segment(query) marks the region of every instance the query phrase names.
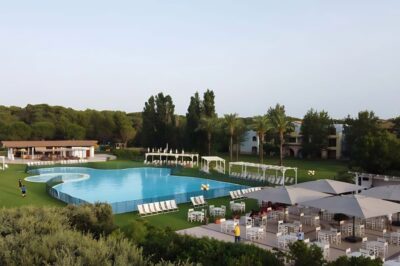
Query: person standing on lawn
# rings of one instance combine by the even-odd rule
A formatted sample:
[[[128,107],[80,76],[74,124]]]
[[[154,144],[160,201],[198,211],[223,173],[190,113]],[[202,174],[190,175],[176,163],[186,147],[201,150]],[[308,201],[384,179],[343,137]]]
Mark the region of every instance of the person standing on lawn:
[[[21,187],[20,190],[21,188],[22,197],[25,197],[26,195],[26,191],[27,191],[25,186],[23,183]]]
[[[239,243],[240,241],[240,233],[241,235],[240,231],[240,228],[239,224],[236,224],[234,229],[235,243]]]

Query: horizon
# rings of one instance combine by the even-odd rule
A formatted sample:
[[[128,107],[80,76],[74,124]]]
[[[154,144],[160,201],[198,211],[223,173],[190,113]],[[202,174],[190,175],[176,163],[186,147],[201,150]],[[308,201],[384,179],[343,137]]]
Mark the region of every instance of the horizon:
[[[400,1],[337,1],[333,3],[316,1],[286,4],[267,1],[256,1],[251,4],[237,2],[213,2],[191,3],[179,1],[151,1],[146,3],[122,1],[117,5],[110,5],[106,2],[96,1],[57,3],[49,1],[26,1],[22,4],[11,2],[3,3],[0,12],[0,34],[7,37],[0,44],[0,87],[3,91],[0,101],[1,106],[23,106],[43,103],[68,107],[78,110],[118,110],[130,113],[142,111],[145,102],[150,96],[160,92],[171,95],[179,115],[185,114],[192,95],[197,91],[201,94],[208,88],[214,91],[216,96],[216,110],[218,114],[237,113],[243,118],[267,113],[268,108],[278,103],[285,105],[287,115],[302,118],[309,109],[326,110],[332,118],[342,119],[348,116],[355,117],[359,111],[370,110],[383,119],[393,118],[400,115],[398,108],[400,76],[396,73],[400,66],[400,15]]]

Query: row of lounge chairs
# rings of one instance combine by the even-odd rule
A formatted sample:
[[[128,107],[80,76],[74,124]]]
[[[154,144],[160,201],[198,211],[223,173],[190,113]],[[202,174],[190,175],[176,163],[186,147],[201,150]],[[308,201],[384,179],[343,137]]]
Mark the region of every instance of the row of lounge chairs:
[[[157,202],[151,203],[138,205],[137,208],[138,206],[139,215],[144,217],[145,216],[157,215],[158,214],[172,212],[178,211],[178,208],[175,200],[168,200],[166,201]]]
[[[269,176],[265,176],[255,173],[241,173],[231,172],[231,176],[237,178],[245,179],[262,182],[267,182],[274,185],[283,185],[283,181],[284,181],[285,181],[285,184],[293,184],[294,182],[294,178],[292,177],[285,177],[285,180],[281,176],[277,176],[279,177],[267,175]]]
[[[241,199],[245,197],[245,194],[261,190],[261,188],[259,187],[250,187],[252,188],[238,190],[232,191],[230,191],[230,195],[233,200]]]
[[[190,198],[192,203],[194,207],[202,207],[207,205],[207,203],[204,198],[204,196],[199,196],[195,197],[192,197]]]
[[[159,160],[149,161],[145,160],[144,163],[144,164],[149,165],[168,165],[175,166],[176,164],[176,161],[174,160]],[[198,162],[186,161],[178,161],[178,163],[177,164],[183,166],[188,166],[192,167],[196,165],[197,163]]]
[[[86,163],[89,161],[85,159],[74,159],[72,160],[67,160],[49,161],[42,161],[28,162],[27,165],[30,166],[44,166],[48,165],[65,164],[73,164]]]

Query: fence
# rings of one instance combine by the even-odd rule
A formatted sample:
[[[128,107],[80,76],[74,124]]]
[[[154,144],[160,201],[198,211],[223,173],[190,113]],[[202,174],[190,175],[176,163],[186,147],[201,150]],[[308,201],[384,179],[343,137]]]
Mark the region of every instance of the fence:
[[[191,202],[190,197],[193,197],[203,195],[207,199],[222,197],[229,195],[229,191],[247,188],[247,186],[237,185],[233,184],[226,187],[222,188],[211,189],[207,191],[198,191],[176,194],[164,196],[158,196],[135,200],[119,202],[111,203],[110,204],[112,207],[114,215],[115,214],[137,211],[137,205],[145,203],[157,202],[161,201],[170,200],[175,200],[178,204],[182,203]],[[90,203],[79,198],[74,197],[70,195],[59,191],[54,188],[54,186],[63,182],[63,178],[61,174],[50,179],[46,183],[46,189],[47,193],[53,197],[62,201],[68,204],[73,204],[77,205],[81,204]]]

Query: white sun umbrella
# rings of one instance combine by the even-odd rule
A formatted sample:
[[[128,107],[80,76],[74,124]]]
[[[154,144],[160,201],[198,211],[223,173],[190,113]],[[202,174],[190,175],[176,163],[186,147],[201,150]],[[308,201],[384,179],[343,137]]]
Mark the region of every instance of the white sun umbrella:
[[[389,185],[387,186],[378,186],[361,192],[361,194],[370,197],[393,201],[399,201],[400,203],[400,185]]]
[[[246,197],[249,198],[256,199],[261,202],[262,201],[268,202],[269,201],[277,203],[280,203],[288,205],[292,205],[299,204],[306,201],[316,200],[332,196],[325,193],[310,190],[302,188],[293,187],[289,186],[290,187],[268,187],[258,191],[246,194]]]
[[[323,179],[319,180],[300,183],[292,186],[294,187],[298,187],[326,193],[337,195],[345,193],[353,192],[359,190],[365,189],[365,187],[360,186],[353,184],[334,180],[326,179]]]
[[[341,213],[349,216],[353,216],[353,227],[356,226],[354,224],[355,217],[365,219],[393,214],[394,213],[400,212],[400,204],[395,203],[376,198],[369,197],[362,195],[349,195],[337,196],[304,202],[301,204],[303,205],[316,208],[323,209],[331,213]],[[354,228],[353,229],[353,239],[355,239],[355,232]]]

